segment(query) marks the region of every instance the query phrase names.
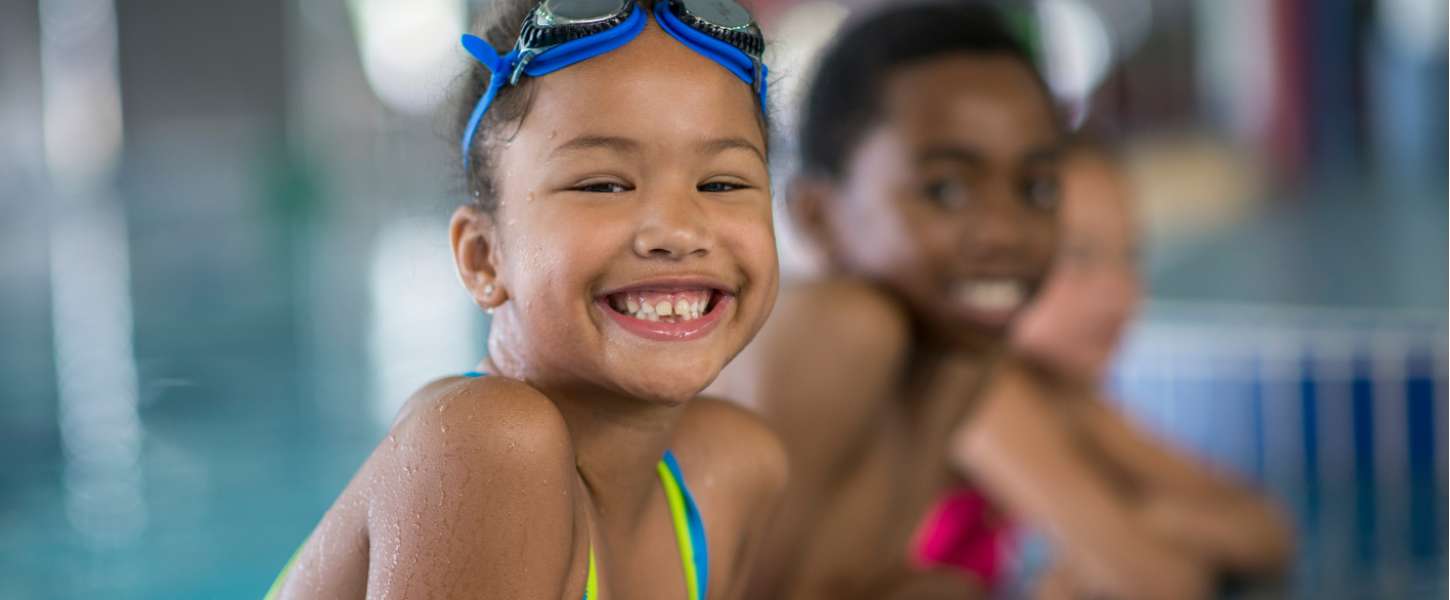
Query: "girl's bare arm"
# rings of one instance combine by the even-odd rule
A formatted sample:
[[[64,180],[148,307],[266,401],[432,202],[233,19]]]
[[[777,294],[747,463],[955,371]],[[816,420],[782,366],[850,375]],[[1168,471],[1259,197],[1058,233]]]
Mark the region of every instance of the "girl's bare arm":
[[[1292,554],[1292,535],[1282,514],[1267,499],[1154,437],[1099,397],[1065,404],[1082,432],[1104,457],[1130,478],[1142,497],[1144,517],[1152,528],[1227,570],[1243,575],[1272,575],[1284,571]]]
[[[952,447],[954,463],[1018,519],[1043,529],[1060,551],[1059,559],[1071,570],[1071,578],[1086,591],[1123,599],[1189,599],[1206,597],[1213,575],[1207,562],[1160,537],[1145,523],[1143,507],[1105,475],[1065,422],[1057,408],[1050,405],[1050,391],[1025,368],[1008,365],[984,391],[979,410],[958,431]]]

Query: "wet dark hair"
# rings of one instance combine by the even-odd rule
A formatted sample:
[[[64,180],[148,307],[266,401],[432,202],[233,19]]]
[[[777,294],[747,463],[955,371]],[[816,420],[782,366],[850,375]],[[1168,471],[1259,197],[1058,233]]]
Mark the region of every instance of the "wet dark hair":
[[[475,137],[469,149],[469,167],[463,176],[474,207],[487,212],[494,211],[498,202],[498,183],[495,171],[499,142],[513,135],[517,130],[509,125],[517,125],[525,116],[532,96],[533,80],[529,77],[521,77],[517,84],[501,87],[479,125]],[[540,0],[493,0],[473,29],[501,55],[512,50],[524,21]],[[468,72],[462,77],[461,88],[455,95],[456,101],[452,139],[457,143],[462,137],[475,107],[488,87],[491,74],[480,62],[471,60]],[[768,116],[762,108],[757,107],[765,130],[768,150],[769,133]],[[656,0],[635,0],[647,13],[653,9]]]
[[[474,139],[468,150],[468,166],[463,174],[472,205],[485,211],[492,211],[497,205],[496,181],[494,175],[497,145],[505,125],[521,121],[527,111],[533,78],[522,77],[517,84],[501,87],[479,125]],[[537,4],[537,0],[493,0],[473,28],[476,34],[502,55],[512,50],[525,19]],[[457,95],[452,141],[461,141],[473,111],[489,85],[491,73],[484,65],[470,57],[468,71],[463,77],[461,89]]]
[[[881,118],[883,97],[889,77],[899,68],[953,53],[1005,56],[1022,61],[1037,81],[1050,107],[1054,101],[1035,65],[1030,49],[1011,32],[998,9],[988,4],[958,0],[954,2],[918,2],[887,7],[847,22],[823,52],[804,96],[798,134],[801,170],[808,175],[839,179],[863,135]]]

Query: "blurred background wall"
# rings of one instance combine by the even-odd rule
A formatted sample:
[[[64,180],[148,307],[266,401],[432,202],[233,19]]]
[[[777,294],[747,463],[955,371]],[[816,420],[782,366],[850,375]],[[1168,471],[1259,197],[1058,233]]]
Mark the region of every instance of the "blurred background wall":
[[[481,356],[486,322],[453,279],[444,226],[461,188],[452,150],[450,85],[466,64],[456,36],[488,0],[264,0],[246,3],[84,0],[0,0],[0,408],[0,598],[141,598],[258,597],[360,463],[409,391],[432,377],[469,368]],[[1297,597],[1443,597],[1446,572],[1447,16],[1443,0],[1039,0],[1010,3],[1073,120],[1121,138],[1141,199],[1150,305],[1131,335],[1114,380],[1125,405],[1149,426],[1269,489],[1291,508],[1305,538],[1291,594]],[[770,36],[782,131],[790,131],[792,95],[815,50],[845,15],[874,1],[753,3]],[[785,232],[787,268],[805,263]]]

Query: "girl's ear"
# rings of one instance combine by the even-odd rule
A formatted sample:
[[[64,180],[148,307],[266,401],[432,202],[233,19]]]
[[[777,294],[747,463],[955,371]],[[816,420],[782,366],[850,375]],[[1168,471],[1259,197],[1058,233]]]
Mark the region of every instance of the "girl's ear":
[[[491,215],[473,206],[461,206],[454,212],[450,224],[450,242],[460,280],[479,306],[490,311],[507,301],[508,293],[498,276],[498,237],[494,219]]]
[[[786,192],[788,214],[797,231],[823,259],[836,255],[836,241],[829,224],[829,219],[826,211],[834,193],[834,185],[822,177],[810,175],[797,175],[789,182]]]

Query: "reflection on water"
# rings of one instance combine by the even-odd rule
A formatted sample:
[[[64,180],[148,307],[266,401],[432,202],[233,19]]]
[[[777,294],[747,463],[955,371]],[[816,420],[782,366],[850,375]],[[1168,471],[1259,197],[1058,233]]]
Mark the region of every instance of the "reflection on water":
[[[114,198],[98,198],[93,201],[64,202],[51,228],[51,289],[55,362],[58,384],[59,431],[64,453],[64,487],[66,512],[76,531],[90,542],[105,545],[122,545],[133,540],[144,527],[147,516],[142,491],[140,456],[143,437],[137,410],[137,379],[131,341],[133,330],[126,231]]]

